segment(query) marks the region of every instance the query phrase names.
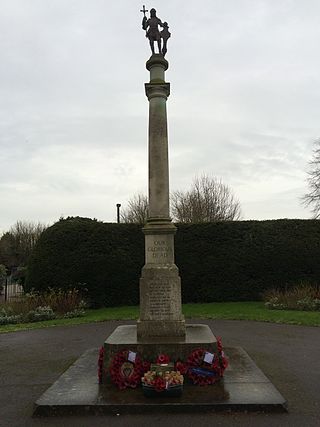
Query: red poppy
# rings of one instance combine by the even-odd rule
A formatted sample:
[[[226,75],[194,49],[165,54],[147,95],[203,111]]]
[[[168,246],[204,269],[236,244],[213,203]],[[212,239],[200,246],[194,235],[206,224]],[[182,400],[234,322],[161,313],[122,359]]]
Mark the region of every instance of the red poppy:
[[[149,371],[150,369],[150,367],[151,363],[147,361],[143,361],[142,366],[143,373],[145,373]]]
[[[170,359],[168,355],[164,354],[161,354],[157,357],[156,362],[158,364],[168,364],[170,361]]]
[[[161,392],[165,390],[166,388],[166,383],[164,379],[162,377],[158,376],[157,376],[154,381],[154,388],[157,392]]]
[[[179,360],[178,360],[175,365],[175,370],[178,371],[183,375],[185,375],[187,373],[188,369],[188,365],[185,363]]]

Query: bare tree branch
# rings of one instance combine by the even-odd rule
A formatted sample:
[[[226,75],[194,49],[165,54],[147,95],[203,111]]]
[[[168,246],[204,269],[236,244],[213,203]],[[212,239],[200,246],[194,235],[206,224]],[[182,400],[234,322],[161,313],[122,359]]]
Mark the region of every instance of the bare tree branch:
[[[179,191],[173,192],[171,196],[171,209],[175,222],[192,223],[211,222],[221,220],[239,220],[241,217],[241,210],[239,201],[234,196],[231,189],[216,178],[204,175],[199,178],[195,178],[192,186],[190,190],[185,192]]]
[[[179,191],[174,191],[171,195],[171,213],[175,222],[190,223],[212,222],[221,220],[225,221],[238,220],[241,218],[241,210],[239,201],[234,196],[231,189],[216,178],[204,175],[199,178],[195,178],[190,190],[185,192]],[[129,200],[127,207],[121,214],[121,221],[125,223],[134,223],[143,224],[147,221],[148,211],[148,200],[146,195],[138,194]]]
[[[143,224],[146,222],[148,214],[148,200],[146,195],[142,194],[135,194],[133,198],[129,200],[127,206],[121,213],[121,222],[128,223],[134,223]]]
[[[311,211],[315,219],[320,219],[320,139],[315,141],[315,146],[313,152],[312,158],[309,163],[309,167],[307,179],[308,186],[310,191],[302,197],[302,203],[307,207],[311,207]]]
[[[29,257],[35,245],[41,234],[47,227],[47,225],[40,223],[36,223],[25,221],[17,221],[10,229],[8,232],[4,233],[0,240],[0,263],[2,263],[9,267],[16,266],[26,265]]]

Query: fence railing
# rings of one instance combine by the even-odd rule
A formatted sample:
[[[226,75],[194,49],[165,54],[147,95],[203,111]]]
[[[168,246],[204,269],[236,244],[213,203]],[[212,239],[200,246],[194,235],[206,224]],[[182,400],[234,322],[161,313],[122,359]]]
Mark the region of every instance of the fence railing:
[[[9,275],[3,285],[2,293],[1,291],[0,296],[0,301],[11,301],[19,298],[24,294],[23,289],[21,285],[15,282],[14,283]]]

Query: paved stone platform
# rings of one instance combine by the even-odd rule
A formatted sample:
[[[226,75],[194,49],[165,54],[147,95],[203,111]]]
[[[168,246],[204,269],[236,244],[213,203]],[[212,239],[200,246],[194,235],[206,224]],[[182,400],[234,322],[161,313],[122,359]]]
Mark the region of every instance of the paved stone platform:
[[[97,379],[97,369],[98,349],[91,349],[87,351],[36,401],[34,415],[39,416],[81,415],[104,414],[122,414],[160,412],[164,413],[177,412],[190,412],[241,411],[286,412],[287,408],[286,401],[244,350],[240,347],[228,347],[224,349],[229,361],[229,366],[225,372],[225,378],[215,385],[202,387],[186,384],[182,396],[178,398],[166,398],[162,397],[152,398],[143,397],[142,388],[120,391],[111,385],[99,385]]]

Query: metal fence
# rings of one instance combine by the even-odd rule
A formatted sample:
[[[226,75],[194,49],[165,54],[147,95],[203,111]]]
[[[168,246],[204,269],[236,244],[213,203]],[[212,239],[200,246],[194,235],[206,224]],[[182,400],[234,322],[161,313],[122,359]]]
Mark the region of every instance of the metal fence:
[[[23,294],[23,289],[21,285],[15,282],[14,283],[9,275],[4,282],[2,291],[0,294],[0,301],[11,301],[19,299]]]

